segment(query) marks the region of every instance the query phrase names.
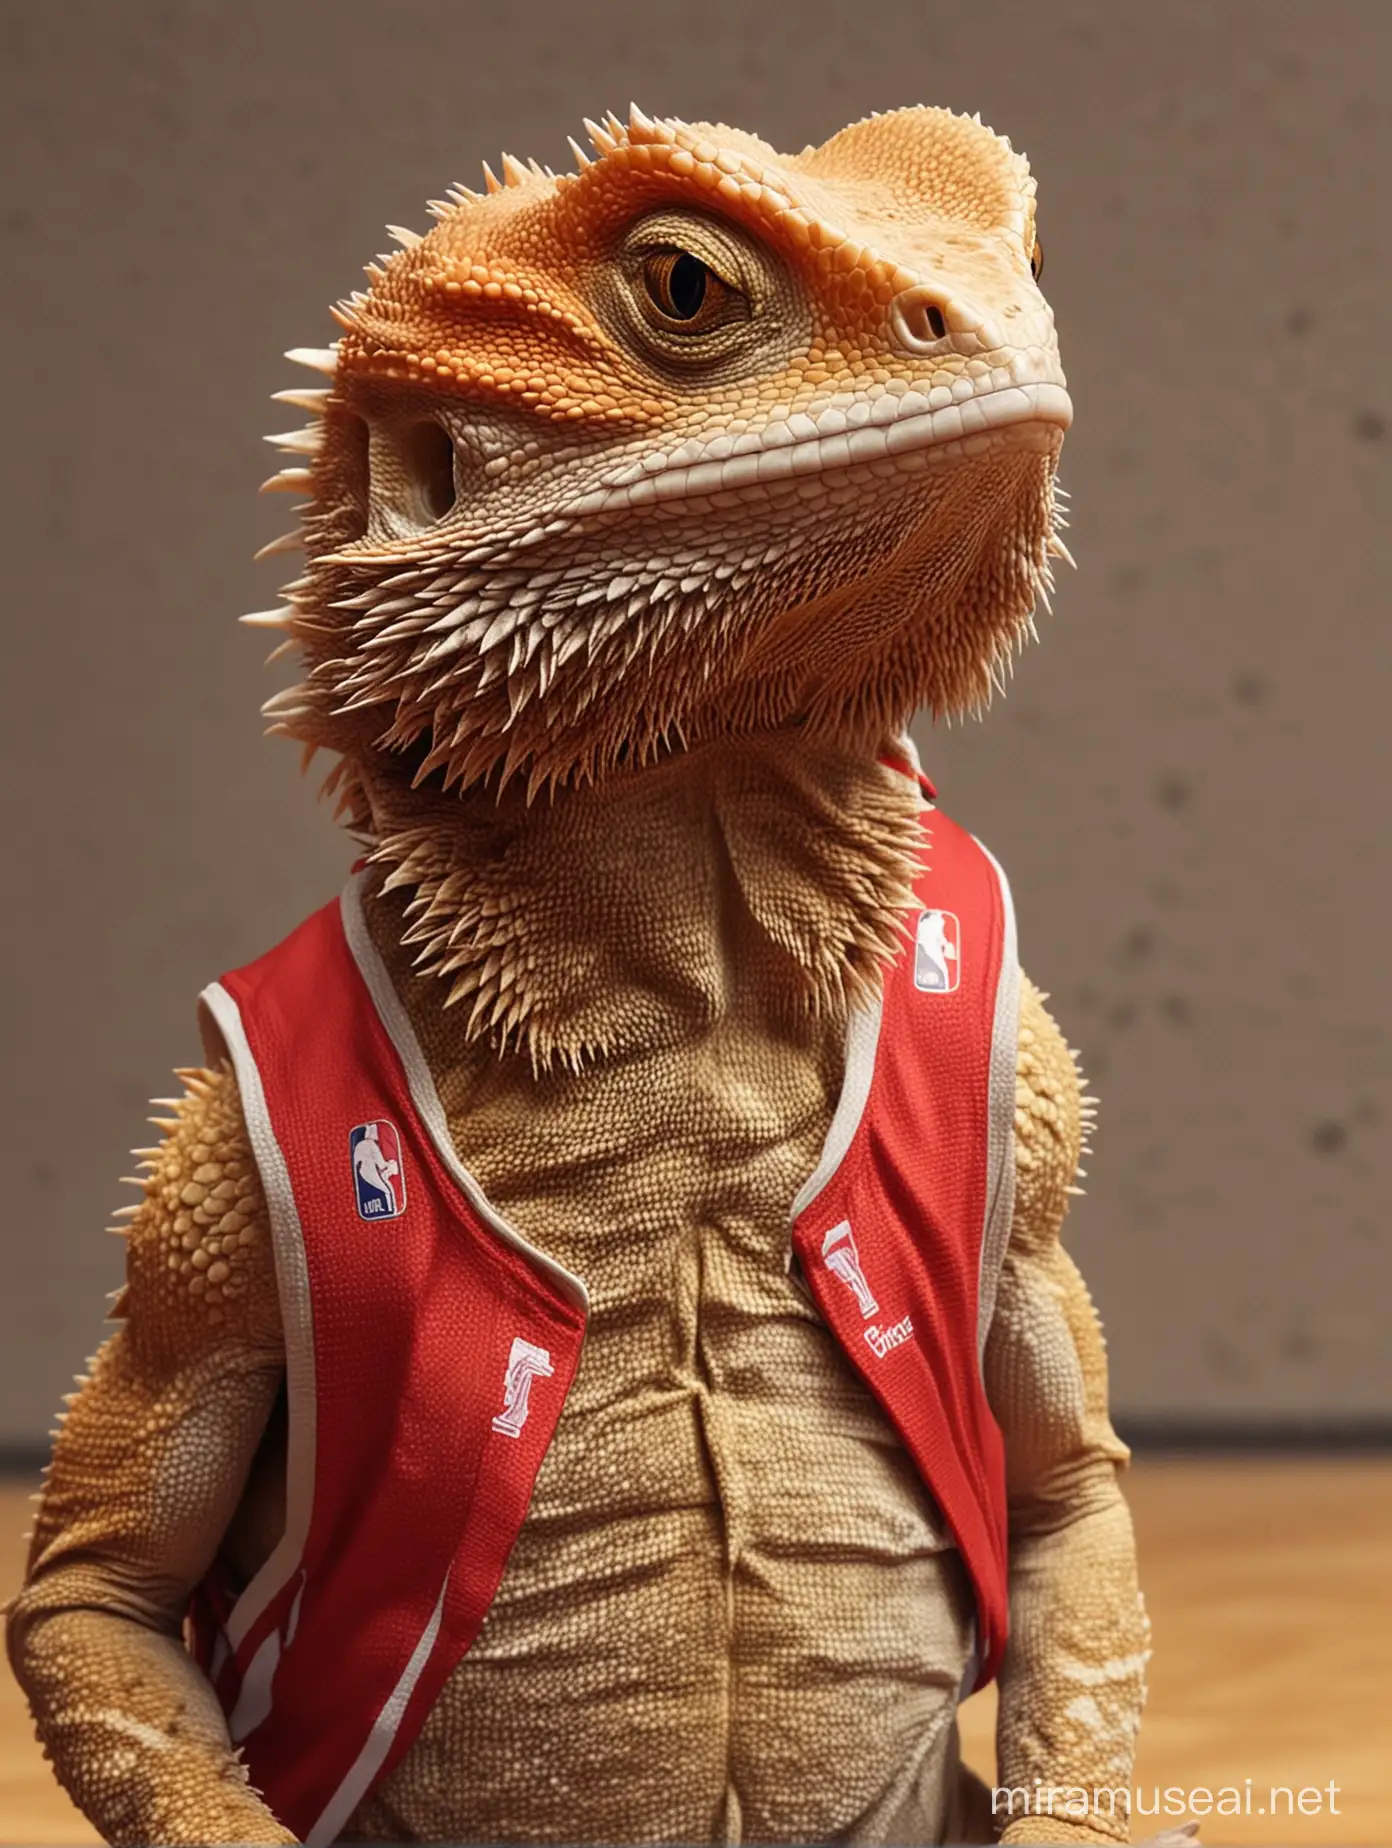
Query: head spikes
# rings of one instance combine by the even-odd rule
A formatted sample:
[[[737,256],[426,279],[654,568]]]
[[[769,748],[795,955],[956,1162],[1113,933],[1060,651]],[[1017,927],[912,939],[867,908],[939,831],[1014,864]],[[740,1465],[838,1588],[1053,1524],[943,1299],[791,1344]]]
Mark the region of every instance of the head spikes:
[[[633,102],[629,104],[629,133],[631,138],[636,138],[646,141],[653,139],[657,133],[657,125]]]
[[[306,387],[281,390],[271,394],[273,402],[284,403],[317,416],[323,414],[324,408],[331,393],[329,388],[310,388]]]
[[[264,436],[262,440],[288,453],[315,454],[323,447],[323,429],[315,424],[298,430]]]
[[[587,155],[573,136],[567,136],[567,140],[576,162],[577,172],[583,173],[588,168],[593,165],[591,158]]]
[[[420,234],[406,227],[388,224],[386,228],[391,238],[403,248],[408,249],[416,247],[422,240]]]
[[[507,186],[516,186],[525,184],[532,176],[526,166],[505,150],[499,159]]]
[[[305,534],[302,528],[292,532],[284,534],[260,547],[253,555],[255,563],[270,557],[304,549]]]
[[[588,117],[583,119],[583,125],[593,145],[601,155],[609,155],[614,153],[620,144],[621,134],[618,138]],[[619,129],[620,125],[614,122],[615,129]]]
[[[332,376],[336,373],[338,361],[337,345],[326,348],[298,347],[287,350],[284,356],[292,362],[310,369]]]
[[[481,165],[485,181],[486,190],[489,195],[494,195],[504,190],[503,184],[493,172],[487,161],[482,161]]]
[[[434,218],[441,219],[449,217],[454,209],[461,206],[480,202],[483,195],[458,182],[446,189],[445,199],[433,199],[428,201],[426,209]]]
[[[313,476],[311,469],[303,467],[282,469],[262,483],[259,491],[263,493],[276,492],[309,492],[312,487]]]

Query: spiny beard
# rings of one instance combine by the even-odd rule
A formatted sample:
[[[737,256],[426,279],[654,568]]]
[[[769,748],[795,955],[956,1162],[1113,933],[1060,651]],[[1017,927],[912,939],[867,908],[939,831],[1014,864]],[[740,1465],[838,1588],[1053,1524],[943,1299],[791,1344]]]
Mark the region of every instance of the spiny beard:
[[[321,554],[292,592],[293,633],[310,658],[307,680],[267,704],[275,728],[346,756],[388,770],[392,753],[412,752],[413,777],[451,788],[523,777],[528,795],[638,767],[706,737],[745,735],[799,720],[811,736],[874,741],[924,704],[940,712],[983,707],[1010,668],[1052,583],[1048,555],[1061,551],[1051,457],[1015,455],[1009,505],[965,492],[966,468],[907,480],[898,493],[875,481],[810,479],[736,511],[704,500],[668,503],[633,514],[567,516],[563,509],[480,539],[446,530],[371,554],[358,547]],[[956,501],[967,507],[943,532],[936,514]],[[872,629],[856,622],[874,586]]]

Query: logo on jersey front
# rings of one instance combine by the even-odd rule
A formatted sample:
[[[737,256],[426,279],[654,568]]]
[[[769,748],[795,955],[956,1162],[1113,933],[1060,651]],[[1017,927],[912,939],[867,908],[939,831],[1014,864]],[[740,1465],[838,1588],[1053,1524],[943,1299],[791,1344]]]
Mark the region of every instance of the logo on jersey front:
[[[519,1437],[529,1415],[532,1380],[551,1377],[554,1371],[549,1351],[517,1336],[512,1343],[504,1381],[504,1409],[492,1419],[492,1430],[511,1438]]]
[[[919,991],[931,993],[953,993],[959,988],[961,963],[960,924],[955,913],[931,908],[920,913],[915,935],[914,984]]]
[[[867,1281],[849,1221],[842,1221],[828,1231],[822,1240],[822,1254],[827,1267],[853,1295],[866,1326],[862,1330],[863,1338],[877,1358],[882,1360],[894,1349],[907,1343],[913,1335],[913,1322],[908,1314],[887,1328],[869,1319],[880,1313],[880,1306]]]
[[[379,1119],[353,1128],[350,1133],[350,1154],[359,1217],[364,1220],[380,1220],[398,1217],[404,1212],[406,1204],[406,1184],[399,1133],[391,1120]]]
[[[884,1329],[877,1324],[872,1323],[863,1330],[864,1339],[878,1358],[882,1359],[895,1348],[908,1342],[914,1332],[911,1317],[906,1315],[898,1322]]]
[[[828,1268],[854,1295],[863,1319],[877,1313],[879,1307],[862,1270],[859,1253],[849,1222],[843,1221],[826,1233],[822,1245],[822,1253]]]

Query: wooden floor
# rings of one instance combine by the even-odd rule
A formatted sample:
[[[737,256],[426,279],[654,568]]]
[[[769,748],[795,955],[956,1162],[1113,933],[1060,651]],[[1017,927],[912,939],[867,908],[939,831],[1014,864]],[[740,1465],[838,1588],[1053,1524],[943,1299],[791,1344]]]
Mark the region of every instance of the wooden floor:
[[[1150,1700],[1135,1783],[1141,1805],[1152,1804],[1156,1792],[1233,1789],[1251,1814],[1211,1816],[1202,1826],[1205,1843],[1392,1843],[1392,1460],[1268,1461],[1207,1459],[1199,1462],[1146,1460],[1134,1465],[1129,1481],[1155,1638]],[[34,1743],[22,1701],[8,1671],[0,1667],[0,1843],[80,1843],[97,1839],[56,1787]],[[19,1581],[28,1485],[0,1485],[0,1601]],[[971,1701],[962,1715],[968,1758],[989,1777],[992,1696]],[[1270,1814],[1271,1787],[1323,1792],[1319,1813]],[[1164,1824],[1137,1816],[1134,1833],[1141,1840]]]

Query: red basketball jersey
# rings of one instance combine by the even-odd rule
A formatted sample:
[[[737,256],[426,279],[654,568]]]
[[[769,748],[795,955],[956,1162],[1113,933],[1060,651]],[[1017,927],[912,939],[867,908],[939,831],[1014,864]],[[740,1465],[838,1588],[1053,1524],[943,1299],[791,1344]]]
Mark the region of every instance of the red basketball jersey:
[[[332,1842],[369,1789],[404,1755],[449,1674],[474,1641],[503,1573],[582,1353],[587,1288],[494,1212],[456,1154],[426,1061],[365,926],[357,881],[274,950],[205,991],[203,1001],[233,1062],[271,1221],[286,1343],[289,1438],[286,1532],[265,1566],[233,1601],[210,1575],[191,1608],[195,1650],[214,1683],[255,1784],[284,1823],[311,1844]],[[996,1673],[1007,1629],[1006,1512],[1002,1442],[985,1397],[980,1362],[1011,1217],[1018,973],[1008,887],[988,853],[938,811],[928,810],[906,946],[888,970],[880,1003],[851,1017],[844,1085],[819,1165],[791,1206],[790,1264],[898,1432],[953,1532],[976,1596],[979,1682]]]

